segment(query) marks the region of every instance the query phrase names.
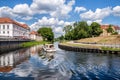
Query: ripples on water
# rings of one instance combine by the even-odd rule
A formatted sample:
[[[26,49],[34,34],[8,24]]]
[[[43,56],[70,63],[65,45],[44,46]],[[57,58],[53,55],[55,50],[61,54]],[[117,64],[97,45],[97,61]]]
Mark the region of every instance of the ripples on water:
[[[109,54],[88,53],[74,52],[65,51],[58,48],[57,47],[57,42],[55,45],[57,52],[53,53],[49,53],[41,52],[40,50],[41,46],[38,46],[32,47],[29,49],[23,49],[7,53],[0,56],[0,80],[120,80],[120,57],[119,55]]]

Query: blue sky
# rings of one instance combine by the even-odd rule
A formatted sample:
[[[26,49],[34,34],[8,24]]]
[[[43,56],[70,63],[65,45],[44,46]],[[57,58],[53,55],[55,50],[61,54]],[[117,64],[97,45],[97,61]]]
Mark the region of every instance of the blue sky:
[[[91,24],[92,21],[97,22],[101,24],[108,24],[119,25],[120,27],[120,0],[0,0],[0,17],[9,17],[19,22],[28,24],[31,28],[32,30],[36,30],[43,26],[48,26],[52,27],[56,37],[60,35],[64,33],[63,32],[62,30],[65,25],[74,24],[72,23],[76,21],[80,21],[84,20],[87,21],[88,24]]]

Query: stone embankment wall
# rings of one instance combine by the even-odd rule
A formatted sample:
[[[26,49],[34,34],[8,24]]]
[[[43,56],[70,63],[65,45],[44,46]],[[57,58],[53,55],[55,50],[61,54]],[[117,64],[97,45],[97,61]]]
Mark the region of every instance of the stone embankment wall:
[[[59,44],[58,47],[64,50],[71,51],[80,52],[84,52],[97,53],[107,53],[120,54],[120,51],[114,51],[106,50],[96,49],[88,48],[76,47],[70,46]]]
[[[20,44],[24,42],[25,41],[0,41],[0,54],[4,53],[2,52],[7,52],[21,48]]]

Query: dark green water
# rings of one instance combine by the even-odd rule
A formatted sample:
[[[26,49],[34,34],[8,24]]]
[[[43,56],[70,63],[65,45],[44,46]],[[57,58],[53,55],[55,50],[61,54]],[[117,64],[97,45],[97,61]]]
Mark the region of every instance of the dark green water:
[[[55,53],[45,53],[40,51],[41,46],[36,46],[28,49],[24,49],[18,50],[4,54],[1,55],[0,58],[0,80],[120,80],[120,55],[109,54],[91,53],[87,53],[75,52],[65,51],[58,48],[57,45],[59,43],[55,43],[55,46],[57,50]],[[4,68],[4,72],[3,70]],[[5,68],[6,67],[8,68]]]

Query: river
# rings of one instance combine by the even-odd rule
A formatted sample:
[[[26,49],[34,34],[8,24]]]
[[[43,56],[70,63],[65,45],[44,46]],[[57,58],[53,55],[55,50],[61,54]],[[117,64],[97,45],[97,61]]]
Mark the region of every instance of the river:
[[[108,54],[95,53],[91,53],[75,52],[62,50],[57,47],[58,43],[55,43],[55,47],[57,51],[54,53],[46,53],[42,51],[41,52],[41,47],[40,45],[29,48],[21,49],[7,53],[1,54],[0,57],[0,80],[120,80],[120,55]]]

